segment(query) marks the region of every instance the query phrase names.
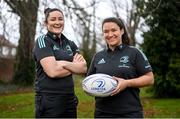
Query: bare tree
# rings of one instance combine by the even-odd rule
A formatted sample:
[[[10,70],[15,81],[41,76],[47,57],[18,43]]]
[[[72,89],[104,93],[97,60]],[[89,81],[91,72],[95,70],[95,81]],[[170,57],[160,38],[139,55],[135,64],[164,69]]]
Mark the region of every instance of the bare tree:
[[[73,27],[77,33],[82,38],[81,40],[80,47],[82,52],[84,56],[87,61],[88,65],[89,66],[92,56],[95,54],[96,50],[97,39],[96,28],[96,18],[95,11],[96,7],[95,7],[99,2],[96,0],[92,0],[92,2],[85,8],[90,7],[94,10],[93,11],[92,13],[87,12],[84,8],[79,5],[77,1],[73,0],[71,0],[71,4],[69,1],[65,0],[63,0],[63,5],[67,7],[68,14],[70,18],[74,20],[74,15],[76,18],[76,22],[75,27]]]
[[[39,0],[4,0],[9,6],[11,9],[13,13],[17,14],[20,18],[20,22],[19,26],[20,30],[20,37],[18,45],[16,59],[14,71],[14,82],[21,85],[30,85],[33,83],[34,77],[34,63],[32,55],[32,51],[34,43],[34,39],[36,30],[37,17],[37,13],[39,5]]]
[[[112,0],[113,10],[114,13],[116,17],[122,17],[122,15],[124,15],[127,17],[126,21],[127,25],[127,29],[129,32],[130,37],[131,39],[130,44],[132,45],[136,45],[138,43],[136,38],[135,35],[137,32],[137,28],[138,30],[140,25],[140,21],[141,15],[139,10],[138,12],[139,8],[138,10],[139,5],[138,0],[131,0],[131,4],[129,1],[124,1],[124,2],[117,0]],[[123,14],[124,13],[120,11],[125,11],[125,13]]]
[[[8,24],[9,19],[7,18],[12,17],[12,13],[11,15],[10,13],[8,17],[7,15],[3,13],[3,9],[7,8],[8,7],[7,4],[2,4],[1,2],[0,9],[0,21],[2,25],[1,31],[3,32],[0,34],[1,36],[2,34],[5,38],[6,36],[8,41],[10,39],[8,39],[10,36],[10,32],[8,31],[8,27],[9,28],[7,24]],[[11,24],[16,25],[14,23]]]

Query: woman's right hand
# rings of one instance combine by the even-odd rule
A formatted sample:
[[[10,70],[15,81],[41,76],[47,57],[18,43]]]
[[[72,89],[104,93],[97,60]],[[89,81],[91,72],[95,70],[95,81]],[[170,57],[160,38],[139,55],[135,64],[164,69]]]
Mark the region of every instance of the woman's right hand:
[[[118,84],[115,90],[114,89],[111,95],[112,96],[117,94],[128,87],[128,81],[122,78],[117,77],[113,76],[113,79],[117,81],[118,83]]]

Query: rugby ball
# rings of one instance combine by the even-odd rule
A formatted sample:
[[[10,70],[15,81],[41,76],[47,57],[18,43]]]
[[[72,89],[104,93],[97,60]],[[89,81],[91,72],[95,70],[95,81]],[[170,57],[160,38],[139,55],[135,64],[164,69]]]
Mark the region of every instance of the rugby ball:
[[[84,91],[88,94],[92,96],[101,97],[106,97],[111,95],[112,91],[116,88],[117,84],[117,81],[113,79],[110,75],[104,74],[97,73],[99,74],[95,74],[87,76],[82,82],[82,87]]]

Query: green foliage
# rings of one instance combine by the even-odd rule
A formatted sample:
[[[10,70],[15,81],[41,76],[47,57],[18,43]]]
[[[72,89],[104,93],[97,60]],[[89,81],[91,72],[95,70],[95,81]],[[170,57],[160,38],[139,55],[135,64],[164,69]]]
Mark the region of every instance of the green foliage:
[[[164,79],[160,76],[156,75],[158,76],[154,76],[156,77],[156,82],[154,88],[155,92],[155,96],[158,97],[162,98],[163,97],[178,97],[176,96],[180,95],[179,89],[180,90],[179,80],[174,79],[176,78],[171,77],[170,78],[167,74],[166,79]],[[171,74],[170,72],[169,74]]]
[[[179,12],[180,8],[177,1],[175,0],[170,0],[172,1],[166,0],[159,0],[157,1],[150,1],[146,3],[146,7],[145,11],[146,15],[144,16],[146,20],[146,22],[150,29],[148,32],[144,33],[144,42],[142,46],[144,51],[148,58],[153,68],[155,76],[155,84],[154,88],[155,96],[160,97],[180,97],[180,80],[179,82],[180,76],[180,49],[177,47],[180,46],[180,16]]]

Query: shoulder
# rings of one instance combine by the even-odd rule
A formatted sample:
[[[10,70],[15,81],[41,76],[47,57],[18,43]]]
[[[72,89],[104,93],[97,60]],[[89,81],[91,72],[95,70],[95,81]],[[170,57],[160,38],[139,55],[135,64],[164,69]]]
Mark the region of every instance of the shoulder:
[[[107,50],[106,49],[102,49],[104,50],[101,50],[94,54],[94,57],[97,57],[106,55]]]
[[[138,48],[133,46],[129,46],[130,50],[135,54],[139,56],[142,56],[146,61],[147,59],[147,57],[146,56],[141,49]]]
[[[41,43],[39,42],[44,42],[48,39],[49,39],[47,35],[48,34],[43,34],[41,35],[36,38],[36,42]]]
[[[62,33],[61,38],[63,41],[63,43],[64,41],[67,46],[68,44],[68,48],[70,45],[71,50],[75,53],[79,53],[80,51],[78,47],[75,43],[74,41],[70,40],[64,35]]]
[[[72,46],[77,45],[74,43],[75,42],[69,39],[63,34],[61,34],[61,39],[65,41],[67,41],[65,42]]]
[[[49,43],[50,39],[51,38],[48,38],[47,34],[45,34],[38,36],[36,39],[36,47],[43,48],[44,48],[50,45],[50,41]]]
[[[36,42],[36,46],[40,47],[38,48],[42,48],[46,47],[45,42],[45,35],[39,35],[41,36],[37,37]]]
[[[72,46],[76,46],[75,42],[71,40],[68,40],[69,44]]]
[[[127,49],[132,50],[130,51],[138,52],[139,50],[140,49],[134,46],[127,46]]]
[[[134,46],[127,46],[126,49],[126,51],[134,53],[138,53],[142,52],[142,50]]]

